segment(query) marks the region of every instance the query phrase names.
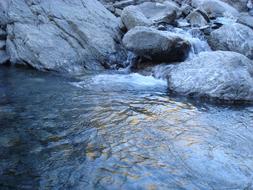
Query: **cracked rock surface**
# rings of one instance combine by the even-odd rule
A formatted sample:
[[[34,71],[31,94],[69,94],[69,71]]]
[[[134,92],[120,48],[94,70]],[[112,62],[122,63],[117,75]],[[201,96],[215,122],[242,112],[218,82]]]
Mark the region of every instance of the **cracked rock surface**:
[[[0,4],[1,25],[5,25],[7,33],[6,49],[12,63],[27,64],[39,70],[50,70],[64,72],[79,72],[84,68],[96,70],[103,69],[105,65],[109,60],[111,55],[114,55],[123,50],[119,42],[120,34],[118,27],[118,21],[115,16],[108,11],[102,4],[95,0],[59,0],[55,1],[49,0],[9,0]],[[113,67],[116,61],[106,66]],[[121,53],[121,57],[124,57],[124,53]]]

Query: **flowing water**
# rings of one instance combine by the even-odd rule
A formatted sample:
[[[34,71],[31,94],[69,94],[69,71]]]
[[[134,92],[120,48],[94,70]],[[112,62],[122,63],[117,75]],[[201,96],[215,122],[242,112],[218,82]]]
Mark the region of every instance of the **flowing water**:
[[[196,190],[227,189],[253,189],[253,106],[238,106],[216,105],[170,96],[167,91],[167,85],[165,81],[137,74],[103,73],[91,73],[76,79],[63,77],[21,68],[12,68],[0,67],[0,189],[42,189],[102,189],[114,190],[145,189],[149,190],[160,189]]]

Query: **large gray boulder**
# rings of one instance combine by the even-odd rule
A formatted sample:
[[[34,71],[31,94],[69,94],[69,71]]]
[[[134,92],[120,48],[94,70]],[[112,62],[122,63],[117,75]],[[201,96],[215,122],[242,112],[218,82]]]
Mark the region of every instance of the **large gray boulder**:
[[[101,4],[96,0],[56,0],[58,1],[46,0],[41,1],[35,0],[8,0],[5,4],[4,16],[8,34],[6,46],[7,52],[10,56],[10,62],[17,64],[28,64],[38,69],[43,70],[65,71],[70,72],[76,72],[83,68],[92,69],[102,69],[109,61],[111,56],[116,54],[122,47],[119,42],[120,39],[117,18],[113,15]]]
[[[166,1],[162,3],[152,2],[146,2],[139,5],[138,6],[139,8],[145,16],[153,22],[155,23],[158,22],[165,22],[169,24],[173,22],[174,22],[178,15],[176,14],[180,13],[180,10],[178,6],[174,3],[169,1]]]
[[[122,12],[121,17],[122,21],[128,30],[129,30],[137,26],[148,26],[152,25],[152,21],[147,18],[141,11],[137,6],[134,6],[133,5],[126,7]]]
[[[224,50],[237,52],[243,54],[248,57],[248,58],[253,59],[253,30],[250,28],[241,24],[235,23],[228,25],[224,25],[220,28],[211,32],[211,34],[209,38],[209,43],[213,50]]]
[[[175,3],[171,2],[158,3],[156,2],[146,2],[138,5],[133,6],[133,5],[127,7],[122,11],[121,18],[127,29],[129,30],[137,26],[149,26],[153,24],[159,23],[163,23],[172,24],[175,20],[177,18],[177,14],[179,11],[179,9]]]
[[[220,0],[192,0],[192,6],[199,8],[203,10],[211,17],[224,17],[222,16],[229,17],[233,17],[237,18],[239,15],[239,13],[235,8],[228,4]]]
[[[173,33],[162,31],[147,27],[143,27],[139,26],[132,29],[125,35],[123,39],[123,43],[128,50],[131,51],[140,56],[151,59],[151,60],[160,62],[164,61],[168,62],[175,61],[180,61],[184,60],[187,56],[189,52],[190,48],[190,44],[186,41],[180,37]]]
[[[239,101],[243,100],[248,101],[253,101],[253,62],[246,57],[238,53],[225,51],[217,51],[215,52],[204,52],[200,53],[197,57],[191,60],[177,65],[172,68],[169,75],[168,80],[168,85],[170,90],[179,94],[191,96],[205,97],[226,100]]]

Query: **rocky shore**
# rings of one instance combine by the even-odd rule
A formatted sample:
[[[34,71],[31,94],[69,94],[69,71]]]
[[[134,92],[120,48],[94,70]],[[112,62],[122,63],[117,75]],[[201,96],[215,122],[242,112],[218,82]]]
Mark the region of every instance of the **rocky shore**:
[[[253,0],[159,0],[155,1],[135,0],[124,0],[120,1],[108,0],[59,0],[55,1],[49,0],[8,0],[0,2],[0,64],[17,64],[28,65],[43,71],[53,71],[64,73],[78,74],[88,70],[95,70],[127,68],[132,71],[158,76],[155,72],[159,66],[160,77],[167,80],[169,90],[174,93],[186,96],[201,97],[232,101],[253,101]],[[203,49],[196,46],[188,36],[206,43],[208,47]]]

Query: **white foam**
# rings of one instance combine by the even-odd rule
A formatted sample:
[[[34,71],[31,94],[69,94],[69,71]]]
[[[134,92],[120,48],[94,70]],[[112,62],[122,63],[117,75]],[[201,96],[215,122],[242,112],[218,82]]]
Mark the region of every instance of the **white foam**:
[[[82,88],[93,90],[99,89],[101,90],[108,91],[113,89],[114,91],[129,90],[146,90],[163,91],[167,89],[167,84],[166,80],[158,79],[155,78],[151,76],[145,76],[135,73],[131,73],[133,74],[102,74],[96,75],[88,79],[78,82],[72,82],[71,84],[77,87]]]

